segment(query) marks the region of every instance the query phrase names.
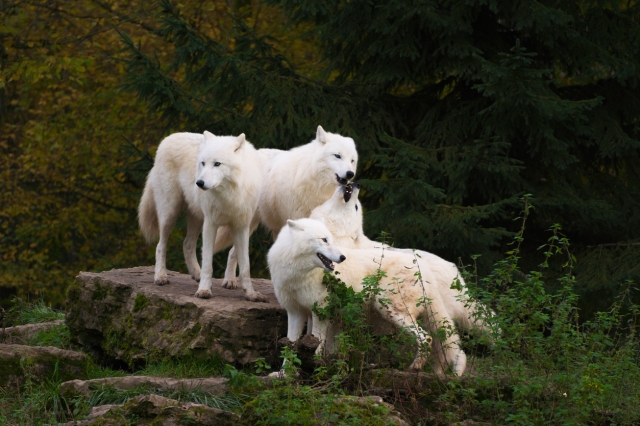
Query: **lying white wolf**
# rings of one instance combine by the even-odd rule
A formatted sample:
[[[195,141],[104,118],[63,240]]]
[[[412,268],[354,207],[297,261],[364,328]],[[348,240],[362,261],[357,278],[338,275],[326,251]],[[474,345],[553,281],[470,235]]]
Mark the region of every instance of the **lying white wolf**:
[[[379,297],[388,299],[389,303],[386,307],[377,298],[371,303],[381,316],[394,325],[414,334],[421,348],[410,367],[414,370],[420,370],[425,365],[427,354],[421,349],[431,344],[432,339],[417,321],[424,317],[431,329],[444,326],[451,328],[453,321],[448,314],[434,277],[425,262],[418,260],[422,279],[417,281],[414,275],[418,268],[411,261],[407,262],[407,254],[390,251],[386,252],[381,260],[381,250],[351,249],[334,245],[331,233],[322,222],[312,219],[302,219],[295,221],[289,220],[267,255],[271,277],[278,301],[288,312],[288,338],[295,342],[300,336],[307,318],[311,315],[313,319],[313,334],[321,340],[316,353],[322,353],[327,337],[328,321],[319,319],[312,309],[316,301],[320,307],[325,303],[328,289],[322,284],[323,270],[334,271],[333,262],[343,262],[335,268],[340,272],[340,279],[356,291],[363,291],[362,281],[365,277],[376,274],[379,268],[386,272],[379,285],[383,292]],[[442,350],[432,351],[436,361],[434,368],[450,365],[456,375],[462,375],[466,366],[466,355],[460,348],[458,334],[450,333],[442,344]],[[423,303],[428,297],[429,303]]]
[[[400,249],[378,242],[370,240],[363,232],[363,213],[361,204],[358,198],[360,187],[358,181],[345,186],[337,188],[331,198],[313,210],[309,218],[322,220],[332,234],[337,246],[358,249],[377,249],[379,256],[384,248],[386,256],[389,251],[403,253],[406,257],[405,261],[409,266],[415,258],[428,265],[437,285],[445,307],[449,316],[457,321],[462,327],[486,330],[486,325],[479,316],[478,306],[467,298],[465,284],[456,265],[443,259],[436,255],[422,250]]]
[[[176,133],[165,138],[158,147],[154,165],[148,176],[139,207],[139,224],[145,238],[150,242],[159,236],[159,241],[156,249],[155,284],[160,285],[168,284],[166,269],[166,248],[170,233],[181,210],[186,206],[187,232],[183,245],[185,260],[191,277],[200,281],[196,297],[211,298],[212,262],[217,231],[220,226],[226,226],[237,249],[240,272],[240,280],[248,300],[266,302],[266,297],[253,289],[250,277],[250,267],[248,249],[251,222],[256,210],[263,177],[261,159],[253,145],[246,140],[244,133],[239,136],[216,136],[205,130],[204,134]],[[203,230],[202,272],[197,261],[196,250],[197,238]]]
[[[288,219],[307,218],[312,210],[330,198],[338,186],[347,184],[355,175],[358,159],[358,155],[353,139],[325,131],[322,127],[318,126],[315,140],[287,151],[269,150],[258,150],[267,159],[262,190],[260,196],[257,215],[253,222],[251,231],[255,230],[259,222],[263,223],[272,233],[274,240]],[[234,246],[229,254],[223,286],[229,288],[235,288],[235,273],[236,267]],[[224,227],[219,233],[216,242],[215,251],[222,250],[233,243],[230,233]]]

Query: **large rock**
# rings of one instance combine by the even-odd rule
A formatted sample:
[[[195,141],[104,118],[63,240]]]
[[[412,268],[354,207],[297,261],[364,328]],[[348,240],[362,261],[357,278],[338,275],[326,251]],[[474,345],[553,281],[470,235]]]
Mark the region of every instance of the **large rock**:
[[[136,267],[99,273],[81,272],[67,294],[67,310],[66,323],[70,330],[72,341],[95,354],[117,359],[132,365],[138,360],[155,360],[184,355],[205,356],[219,355],[227,363],[245,364],[263,356],[274,366],[280,362],[277,349],[277,340],[286,334],[287,318],[285,310],[278,305],[270,280],[252,279],[255,289],[268,297],[268,304],[244,301],[242,289],[230,290],[220,287],[221,280],[214,280],[211,299],[199,299],[194,297],[198,284],[187,275],[169,272],[171,284],[166,286],[156,286],[153,282],[153,267]]]
[[[23,384],[26,379],[41,380],[55,378],[64,381],[79,378],[86,378],[87,364],[88,360],[85,354],[78,352],[50,347],[35,347],[11,344],[0,344],[0,387]]]
[[[139,424],[159,424],[174,425],[187,424],[207,426],[225,426],[238,425],[240,418],[237,414],[227,411],[189,402],[184,403],[171,399],[156,395],[144,395],[130,399],[124,406],[125,412],[128,417],[133,416],[139,419]]]

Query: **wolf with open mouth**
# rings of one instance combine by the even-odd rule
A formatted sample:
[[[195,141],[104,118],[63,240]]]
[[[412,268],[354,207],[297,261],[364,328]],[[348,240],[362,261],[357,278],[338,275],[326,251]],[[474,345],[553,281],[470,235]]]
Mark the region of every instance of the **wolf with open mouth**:
[[[354,249],[334,245],[334,238],[323,222],[309,218],[290,221],[283,229],[268,253],[268,264],[276,296],[280,304],[287,310],[288,324],[287,338],[295,342],[300,336],[306,322],[310,316],[312,333],[321,341],[315,354],[323,355],[327,339],[332,332],[330,321],[320,318],[313,310],[314,305],[325,306],[328,290],[323,284],[323,271],[339,270],[341,280],[356,292],[362,292],[364,279],[380,270],[386,272],[379,281],[380,297],[369,300],[370,307],[376,310],[389,323],[414,335],[419,347],[410,369],[419,371],[431,357],[435,371],[440,373],[449,368],[459,377],[466,369],[466,355],[459,345],[459,337],[453,328],[453,320],[449,314],[434,273],[426,264],[416,265],[413,258],[401,252],[390,251],[385,252],[375,249]],[[427,325],[425,329],[417,320],[424,319]],[[441,327],[452,332],[442,336]],[[421,277],[415,278],[418,271]],[[438,346],[433,346],[438,339]],[[430,348],[438,348],[435,352]]]
[[[423,271],[429,271],[432,275],[434,284],[442,298],[443,306],[448,316],[454,320],[462,327],[468,329],[474,329],[486,332],[490,331],[479,312],[483,312],[488,316],[492,316],[492,310],[467,297],[466,285],[456,265],[432,253],[422,250],[396,248],[370,239],[363,233],[363,210],[359,199],[360,185],[357,181],[336,189],[329,200],[314,209],[310,216],[311,219],[321,220],[333,236],[334,242],[340,249],[372,250],[385,256],[397,253],[405,258],[405,263],[409,265],[418,264]],[[436,365],[435,371],[440,367]]]

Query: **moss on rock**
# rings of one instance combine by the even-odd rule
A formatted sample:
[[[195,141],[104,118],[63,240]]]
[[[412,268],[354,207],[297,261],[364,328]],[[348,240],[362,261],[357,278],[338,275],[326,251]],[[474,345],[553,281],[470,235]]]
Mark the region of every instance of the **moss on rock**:
[[[79,378],[86,378],[89,360],[86,355],[80,352],[59,349],[52,347],[36,347],[20,345],[0,345],[0,386],[22,385],[27,380],[39,381],[52,378],[64,381]]]
[[[244,300],[242,290],[227,290],[214,283],[213,287],[214,297],[208,301],[192,297],[198,285],[188,276],[170,272],[171,285],[161,287],[153,285],[153,267],[139,267],[98,273],[81,273],[68,295],[66,322],[70,330],[72,342],[80,345],[98,357],[121,360],[132,366],[145,362],[161,361],[182,356],[220,356],[226,363],[245,364],[259,357],[264,357],[273,364],[279,363],[277,343],[279,338],[286,334],[286,311],[278,305],[270,281],[255,279],[254,286],[271,299],[269,303],[255,303]]]

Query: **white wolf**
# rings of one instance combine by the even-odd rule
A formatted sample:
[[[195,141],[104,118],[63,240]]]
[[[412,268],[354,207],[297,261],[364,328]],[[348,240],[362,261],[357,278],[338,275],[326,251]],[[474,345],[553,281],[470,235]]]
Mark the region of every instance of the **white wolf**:
[[[260,222],[265,225],[272,233],[274,240],[288,219],[307,218],[313,209],[330,198],[338,186],[347,184],[355,176],[358,160],[358,155],[353,139],[325,131],[322,127],[318,126],[315,140],[287,151],[269,150],[258,150],[266,160],[263,185],[259,200],[257,216],[252,223],[252,232]],[[236,267],[234,246],[230,252],[222,286],[235,288],[235,273]],[[224,228],[219,231],[214,250],[219,251],[233,243],[230,232]]]
[[[351,249],[334,245],[331,233],[322,222],[312,219],[301,219],[287,222],[288,226],[282,230],[268,254],[268,261],[275,292],[279,302],[288,311],[288,338],[292,341],[298,340],[308,316],[313,316],[313,332],[321,341],[316,353],[322,353],[327,336],[328,321],[319,319],[312,309],[316,301],[321,307],[327,295],[327,288],[322,284],[323,270],[334,271],[333,262],[343,262],[335,268],[340,272],[340,279],[356,291],[363,291],[362,281],[365,277],[376,273],[379,267],[387,273],[381,280],[380,287],[384,291],[379,297],[388,299],[389,303],[386,307],[377,298],[371,303],[381,316],[394,325],[415,335],[421,348],[432,343],[431,338],[417,321],[424,316],[431,328],[454,325],[447,312],[436,284],[428,266],[419,260],[422,280],[416,281],[416,266],[408,262],[406,254],[390,251],[385,253],[381,260],[381,250]],[[442,351],[432,351],[437,361],[433,368],[441,371],[444,365],[451,366],[456,375],[462,375],[466,366],[466,355],[460,348],[458,335],[451,332],[442,344]],[[426,362],[426,353],[420,349],[409,369],[420,370]],[[430,303],[424,303],[427,297]]]
[[[466,296],[465,284],[456,265],[443,259],[436,255],[422,250],[402,249],[395,248],[382,243],[370,240],[363,232],[363,213],[361,204],[358,198],[360,187],[358,181],[336,189],[331,198],[321,205],[315,208],[309,218],[322,220],[333,235],[336,246],[358,249],[377,249],[380,256],[383,248],[386,256],[389,251],[405,254],[407,264],[411,264],[415,258],[428,265],[437,285],[445,307],[449,316],[457,321],[463,328],[474,328],[482,330],[487,330],[485,323],[481,319],[478,311],[479,307]]]
[[[251,222],[256,210],[262,182],[262,160],[253,145],[246,140],[244,133],[239,136],[216,136],[205,130],[204,134],[176,133],[165,138],[158,147],[154,165],[148,176],[139,207],[139,224],[145,238],[150,242],[159,236],[159,241],[156,249],[155,284],[162,285],[169,283],[166,272],[166,247],[170,233],[181,210],[186,206],[187,232],[183,245],[185,260],[191,277],[200,281],[196,297],[211,298],[212,261],[217,230],[220,226],[226,226],[237,249],[241,282],[248,300],[266,302],[266,297],[253,289],[251,282],[248,249]],[[197,261],[196,250],[197,238],[203,230],[202,272]]]

